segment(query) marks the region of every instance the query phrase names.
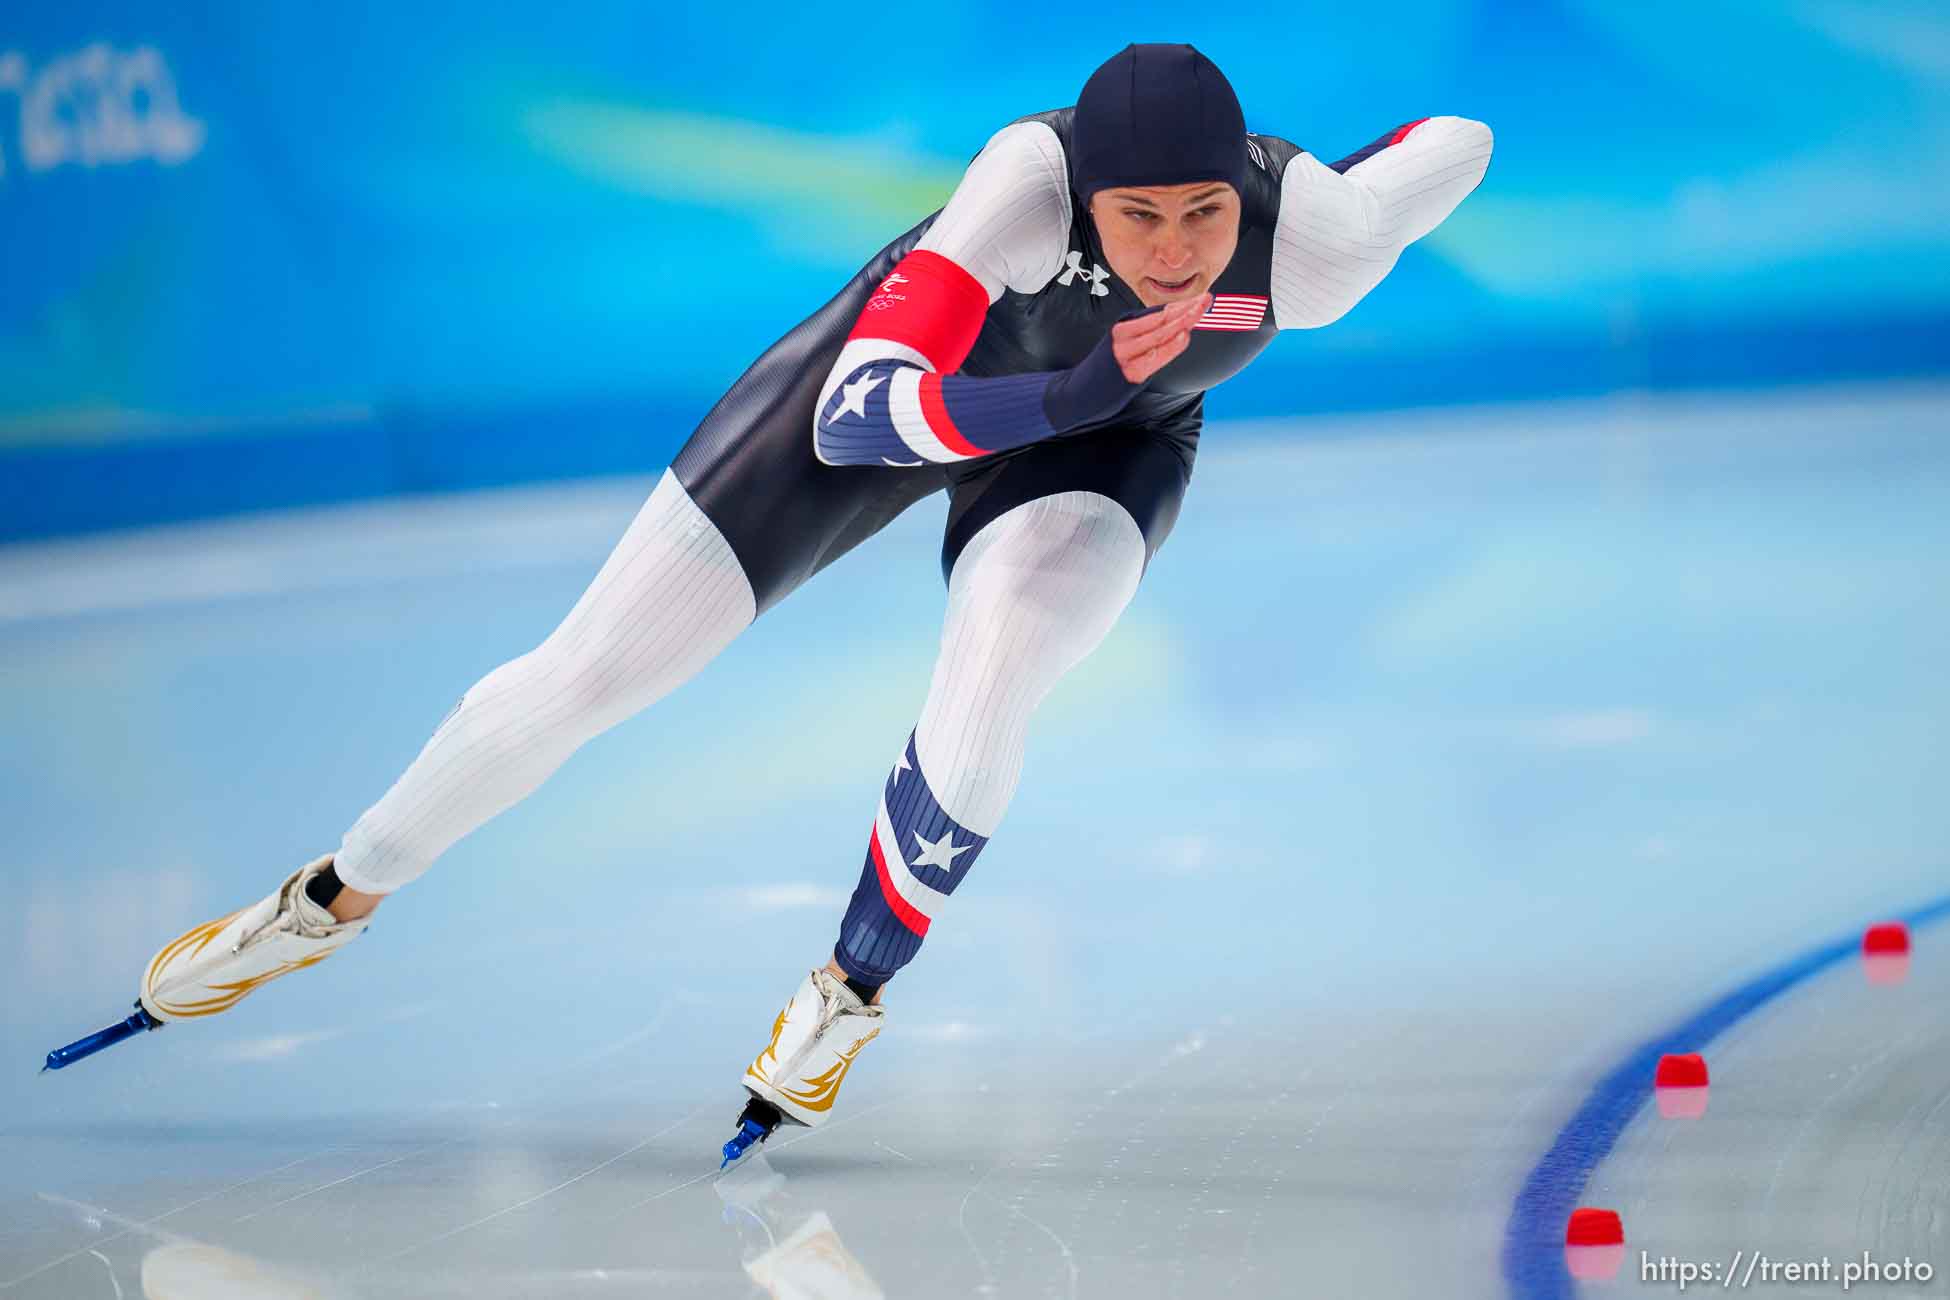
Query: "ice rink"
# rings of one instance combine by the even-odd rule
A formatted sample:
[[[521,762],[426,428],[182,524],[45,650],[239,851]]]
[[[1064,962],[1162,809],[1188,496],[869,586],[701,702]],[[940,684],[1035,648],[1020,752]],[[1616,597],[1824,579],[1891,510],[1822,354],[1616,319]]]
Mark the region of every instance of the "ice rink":
[[[1913,386],[1436,411],[1209,428],[1184,513],[1120,625],[1037,714],[1021,793],[970,882],[888,995],[889,1023],[822,1130],[788,1129],[722,1180],[715,1166],[743,1099],[737,1079],[804,970],[823,961],[858,870],[877,792],[923,698],[943,607],[936,498],[765,615],[693,684],[584,749],[542,792],[458,846],[343,955],[206,1024],[180,1025],[39,1078],[44,1052],[125,1014],[150,953],[186,927],[256,899],[375,800],[466,686],[550,630],[641,501],[647,478],[330,508],[0,549],[0,854],[9,895],[0,963],[0,1297],[1230,1297],[1477,1297],[1679,1293],[1644,1263],[1831,1259],[1837,1281],[1708,1280],[1746,1295],[1839,1295],[1845,1261],[1923,1263],[1935,1278],[1855,1286],[1872,1297],[1950,1294],[1950,927],[1935,920],[1950,889],[1950,388]],[[1566,1269],[1563,1223],[1576,1205],[1618,1210],[1628,1250],[1614,1281],[1576,1283]],[[1663,1118],[1649,1072],[1662,1051],[1700,1051],[1713,1072],[1703,1117]],[[1855,946],[1865,924],[1903,917],[1916,948],[1902,980],[1873,982]]]

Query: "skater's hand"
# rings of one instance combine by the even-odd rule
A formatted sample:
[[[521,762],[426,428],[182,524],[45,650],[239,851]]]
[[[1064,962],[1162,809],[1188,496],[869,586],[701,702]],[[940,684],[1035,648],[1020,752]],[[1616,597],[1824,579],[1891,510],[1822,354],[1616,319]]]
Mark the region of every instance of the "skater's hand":
[[[1210,294],[1123,317],[1113,325],[1107,335],[1076,365],[1053,376],[1044,400],[1045,415],[1059,434],[1100,423],[1116,415],[1149,378],[1185,350],[1191,327],[1211,304]]]
[[[1173,303],[1135,318],[1118,322],[1111,330],[1113,352],[1126,380],[1134,384],[1142,384],[1185,350],[1193,324],[1210,308],[1212,299],[1209,293],[1196,298]]]

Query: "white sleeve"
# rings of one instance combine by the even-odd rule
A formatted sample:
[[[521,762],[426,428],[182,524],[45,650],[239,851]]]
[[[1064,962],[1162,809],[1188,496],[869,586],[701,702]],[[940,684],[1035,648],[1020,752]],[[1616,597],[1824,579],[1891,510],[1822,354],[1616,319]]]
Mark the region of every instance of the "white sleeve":
[[[1042,290],[1060,270],[1070,228],[1072,208],[1063,149],[1053,130],[1042,122],[1018,122],[999,130],[970,164],[946,206],[915,247],[941,255],[965,269],[982,283],[993,303],[1006,289],[1028,294]]]
[[[1312,328],[1332,323],[1347,312],[1392,269],[1403,247],[1431,231],[1476,187],[1487,169],[1493,145],[1493,134],[1484,123],[1457,117],[1430,117],[1393,142],[1339,174],[1307,153],[1294,156],[1285,169],[1272,258],[1271,282],[1274,319],[1278,328]]]
[[[1008,289],[1027,294],[1043,290],[1062,268],[1073,213],[1062,144],[1047,123],[1015,122],[997,132],[969,165],[951,197],[914,248],[949,261],[979,284],[991,305]],[[863,363],[890,358],[933,372],[937,367],[926,351],[915,347],[914,321],[934,315],[972,313],[975,330],[986,305],[968,303],[961,295],[929,297],[908,283],[885,304],[879,300],[890,291],[884,283],[861,314],[876,327],[846,341],[822,383],[814,418],[815,450],[818,444],[818,417],[839,385]],[[945,369],[952,371],[962,360],[958,354]],[[900,310],[875,312],[898,301]]]

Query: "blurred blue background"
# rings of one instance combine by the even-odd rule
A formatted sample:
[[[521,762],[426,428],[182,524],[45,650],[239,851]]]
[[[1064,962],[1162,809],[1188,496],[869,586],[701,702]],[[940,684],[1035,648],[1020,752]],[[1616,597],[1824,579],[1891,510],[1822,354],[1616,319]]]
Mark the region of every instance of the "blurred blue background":
[[[1671,0],[1406,0],[1370,14],[1344,5],[1189,16],[1182,6],[1139,4],[1097,31],[978,4],[931,6],[923,39],[782,5],[658,8],[615,2],[554,6],[104,4],[16,8],[0,35],[0,539],[285,504],[658,467],[754,355],[833,292],[870,252],[939,204],[987,135],[1014,116],[1068,103],[1091,67],[1130,37],[1193,40],[1229,71],[1254,128],[1337,158],[1400,122],[1435,112],[1478,116],[1497,130],[1498,155],[1482,189],[1366,302],[1333,329],[1288,336],[1209,402],[1214,418],[1511,398],[1940,373],[1950,361],[1950,22],[1930,0],[1731,0],[1704,8]]]

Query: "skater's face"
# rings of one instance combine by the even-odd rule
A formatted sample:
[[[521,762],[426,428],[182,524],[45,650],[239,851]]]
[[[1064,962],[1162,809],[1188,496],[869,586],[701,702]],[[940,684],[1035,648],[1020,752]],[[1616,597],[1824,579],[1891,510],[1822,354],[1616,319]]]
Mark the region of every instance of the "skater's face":
[[[1206,292],[1229,263],[1237,246],[1241,200],[1231,185],[1207,181],[1173,186],[1120,187],[1099,191],[1091,199],[1091,214],[1112,270],[1147,307],[1194,298]]]

